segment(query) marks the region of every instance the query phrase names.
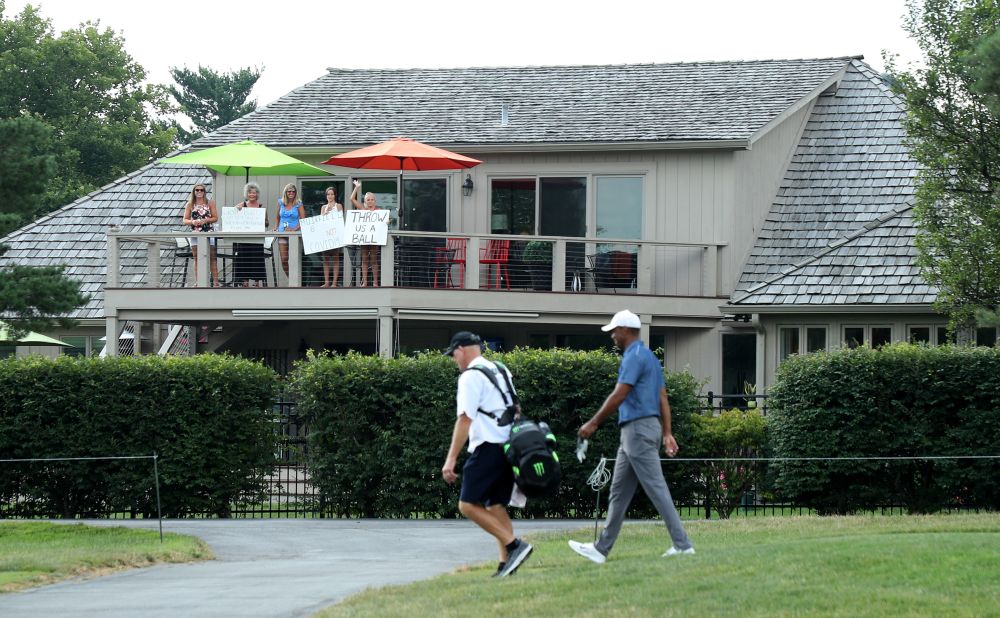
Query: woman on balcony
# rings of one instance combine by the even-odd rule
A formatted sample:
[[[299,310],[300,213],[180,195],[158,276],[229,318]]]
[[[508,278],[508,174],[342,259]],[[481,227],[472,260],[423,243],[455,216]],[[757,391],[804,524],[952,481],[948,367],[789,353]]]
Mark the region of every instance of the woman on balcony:
[[[274,231],[299,231],[301,226],[300,220],[306,217],[303,204],[298,198],[297,186],[293,183],[289,183],[284,188],[282,197],[278,202],[278,220]],[[281,263],[284,273],[288,276],[288,239],[284,237],[278,239],[279,254]]]
[[[246,287],[264,287],[267,283],[267,277],[264,248],[262,242],[252,242],[248,243],[234,243],[234,249],[236,256],[234,267],[234,285]],[[263,204],[259,200],[260,188],[255,182],[248,182],[244,188],[244,201],[234,206],[238,210],[245,208],[264,208]],[[265,228],[268,226],[265,212]]]
[[[379,287],[380,278],[379,267],[379,258],[380,260],[379,247],[376,245],[361,245],[361,260],[362,274],[360,287],[366,287],[368,283],[368,272],[370,267],[372,274],[372,283],[373,287]],[[374,193],[369,192],[364,194],[364,203],[359,202],[357,198],[361,185],[361,181],[353,180],[354,188],[351,197],[351,201],[354,208],[360,210],[378,210]]]
[[[321,255],[324,275],[324,283],[321,287],[325,288],[338,286],[340,268],[340,264],[342,249],[341,248],[323,251]],[[344,215],[344,209],[343,205],[337,202],[337,191],[335,187],[329,186],[325,191],[327,202],[322,208],[320,214],[323,215],[334,213],[343,219]],[[331,271],[331,262],[333,271],[332,284],[330,275]]]
[[[194,232],[214,232],[214,223],[219,220],[216,204],[213,200],[208,200],[206,185],[198,182],[192,189],[191,194],[185,206],[182,220],[184,225],[189,225]],[[221,286],[219,278],[217,262],[216,239],[208,236],[207,240],[210,245],[210,271],[213,284],[217,287]],[[198,273],[198,253],[197,248],[193,246],[193,253],[195,273]],[[206,239],[197,239],[201,242]]]

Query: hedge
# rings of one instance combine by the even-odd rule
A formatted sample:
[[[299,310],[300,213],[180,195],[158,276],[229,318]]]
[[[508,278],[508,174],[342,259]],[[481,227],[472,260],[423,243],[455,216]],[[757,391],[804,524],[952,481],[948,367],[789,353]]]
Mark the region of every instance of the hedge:
[[[309,420],[310,471],[328,509],[341,516],[386,517],[457,517],[458,488],[444,483],[440,476],[455,420],[455,393],[458,371],[452,360],[439,354],[431,353],[392,359],[358,355],[311,355],[297,366],[292,378],[299,413]],[[615,385],[619,357],[607,351],[521,350],[487,356],[503,361],[511,370],[526,415],[549,424],[557,436],[564,478],[559,495],[542,500],[534,500],[521,512],[526,516],[588,517],[594,512],[595,494],[585,483],[601,456],[614,457],[619,437],[611,420],[592,439],[585,463],[579,463],[574,456],[577,428],[594,413]],[[700,406],[697,397],[698,383],[687,373],[666,375],[674,416],[674,432],[682,447],[690,439],[690,417]],[[680,465],[667,471],[675,499],[684,500],[694,486]],[[630,516],[652,515],[652,507],[638,495]],[[606,505],[606,490],[601,503]]]
[[[53,360],[36,357],[0,361],[0,459],[159,455],[160,494],[165,516],[205,513],[228,516],[231,503],[240,498],[259,501],[264,479],[274,461],[275,439],[271,413],[276,377],[272,371],[257,363],[227,356],[203,355],[192,357],[164,357],[153,356],[94,359],[63,357]],[[0,509],[62,517],[95,516],[124,511],[148,516],[157,513],[151,461],[147,460],[106,462],[67,462],[0,464]]]
[[[1000,455],[1000,349],[945,347],[931,348],[900,344],[875,350],[864,348],[794,357],[782,363],[769,398],[769,426],[775,457],[870,457],[982,455]],[[774,466],[776,490],[786,499],[814,507],[822,513],[849,513],[878,504],[902,505],[912,512],[931,512],[946,504],[970,504],[993,509],[1000,507],[1000,464],[995,460],[942,460],[910,461],[780,462]]]

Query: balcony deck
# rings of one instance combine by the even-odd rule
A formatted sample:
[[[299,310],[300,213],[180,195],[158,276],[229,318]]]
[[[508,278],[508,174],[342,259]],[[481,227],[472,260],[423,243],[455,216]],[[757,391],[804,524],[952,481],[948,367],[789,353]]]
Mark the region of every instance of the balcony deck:
[[[669,243],[620,239],[543,237],[393,232],[387,245],[380,247],[380,287],[359,287],[358,253],[350,248],[341,249],[341,279],[337,288],[324,288],[319,255],[302,256],[299,233],[268,233],[289,243],[288,275],[278,262],[277,239],[267,269],[267,287],[236,287],[234,243],[261,243],[264,236],[251,237],[243,233],[211,232],[217,243],[220,287],[210,286],[209,247],[204,233],[137,233],[111,230],[108,235],[108,274],[105,292],[105,312],[110,336],[124,320],[175,324],[234,323],[300,320],[449,320],[552,324],[597,324],[625,306],[645,317],[644,326],[712,326],[719,318],[718,255],[723,243]],[[551,264],[530,262],[529,242],[543,257],[551,255]],[[501,245],[508,251],[498,259],[496,248]],[[185,246],[179,239],[191,239],[194,249]]]

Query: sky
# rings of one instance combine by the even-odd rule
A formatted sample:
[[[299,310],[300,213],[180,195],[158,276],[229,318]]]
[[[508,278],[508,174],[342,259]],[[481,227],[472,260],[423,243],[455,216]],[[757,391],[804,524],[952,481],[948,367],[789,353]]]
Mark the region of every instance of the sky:
[[[882,50],[897,54],[903,63],[919,61],[919,52],[902,28],[906,0],[793,0],[610,1],[488,0],[403,2],[398,0],[307,1],[215,0],[173,0],[163,3],[121,0],[6,0],[5,18],[19,13],[26,3],[38,6],[59,32],[91,19],[123,35],[126,50],[146,69],[150,83],[171,84],[169,68],[206,66],[221,72],[250,66],[264,69],[252,96],[262,106],[323,75],[327,68],[431,68],[692,62],[696,61],[807,58],[861,55],[877,70],[883,70]],[[364,83],[350,85],[361,96]]]

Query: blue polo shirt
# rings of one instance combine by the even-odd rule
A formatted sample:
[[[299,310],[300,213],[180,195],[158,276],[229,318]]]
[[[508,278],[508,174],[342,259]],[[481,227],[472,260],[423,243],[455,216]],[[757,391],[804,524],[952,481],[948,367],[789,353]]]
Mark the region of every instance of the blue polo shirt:
[[[657,358],[641,341],[636,340],[625,349],[619,369],[618,383],[627,384],[633,387],[618,409],[618,422],[619,426],[640,418],[651,416],[660,416],[659,393],[664,384],[663,370]]]

